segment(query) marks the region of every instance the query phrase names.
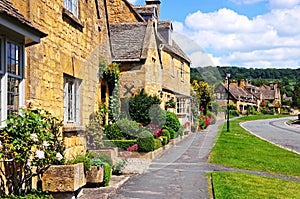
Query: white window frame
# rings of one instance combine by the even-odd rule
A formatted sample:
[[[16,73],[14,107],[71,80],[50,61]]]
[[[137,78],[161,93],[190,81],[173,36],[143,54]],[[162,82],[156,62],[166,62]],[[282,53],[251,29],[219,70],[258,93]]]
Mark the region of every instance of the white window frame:
[[[25,48],[24,44],[21,44],[11,40],[9,40],[5,37],[0,37],[0,55],[1,53],[0,60],[0,102],[1,106],[0,113],[1,127],[5,126],[5,122],[3,122],[7,119],[8,115],[8,81],[9,77],[17,79],[19,81],[18,86],[18,104],[15,105],[18,107],[14,107],[14,111],[17,112],[22,105],[24,105],[25,99],[25,85],[24,80],[25,60]],[[9,43],[19,47],[18,58],[18,60],[19,74],[15,74],[11,73],[8,72],[8,63],[7,44]]]
[[[177,98],[177,113],[182,113],[180,114],[185,113],[186,113],[186,100],[183,98]]]
[[[64,103],[64,124],[71,124],[80,125],[81,121],[80,122],[81,97],[81,80],[77,78],[68,75],[64,75],[64,97],[63,95]],[[69,98],[72,97],[72,99]]]
[[[79,0],[64,0],[64,7],[71,12],[74,16],[78,18],[79,8]]]

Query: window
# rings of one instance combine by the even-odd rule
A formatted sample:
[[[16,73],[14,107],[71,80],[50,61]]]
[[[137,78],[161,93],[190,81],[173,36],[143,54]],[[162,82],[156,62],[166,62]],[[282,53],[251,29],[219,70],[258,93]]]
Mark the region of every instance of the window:
[[[180,68],[180,75],[182,82],[184,79],[184,65],[185,64],[181,63]]]
[[[1,121],[5,120],[8,115],[18,112],[20,106],[24,104],[24,91],[23,80],[24,62],[23,60],[24,46],[15,43],[7,40],[4,38],[0,38],[0,82],[1,80],[0,89],[0,102],[1,106],[0,111],[0,117]]]
[[[64,0],[64,7],[71,12],[74,16],[78,18],[78,0]]]
[[[64,123],[67,124],[80,124],[80,90],[81,80],[68,75],[64,75]]]
[[[176,75],[175,74],[174,61],[174,59],[171,55],[170,57],[170,71],[172,76]]]
[[[185,100],[184,98],[177,98],[177,113],[186,113],[186,109]]]

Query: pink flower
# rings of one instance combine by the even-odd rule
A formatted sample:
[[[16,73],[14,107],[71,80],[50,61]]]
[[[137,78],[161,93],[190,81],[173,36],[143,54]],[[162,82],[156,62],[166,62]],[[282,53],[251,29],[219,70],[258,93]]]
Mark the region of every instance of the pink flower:
[[[36,157],[39,159],[44,159],[45,157],[45,152],[40,150],[37,150],[35,154],[35,158]]]
[[[47,141],[43,141],[42,147],[43,146],[44,147],[48,147],[49,146],[49,142]]]

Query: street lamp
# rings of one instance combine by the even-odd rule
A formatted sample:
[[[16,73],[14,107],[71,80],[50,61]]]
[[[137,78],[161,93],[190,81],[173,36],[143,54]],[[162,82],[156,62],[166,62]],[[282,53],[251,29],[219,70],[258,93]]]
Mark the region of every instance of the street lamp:
[[[228,72],[227,71],[226,76],[228,89],[227,90],[228,95],[227,96],[227,132],[229,132],[229,114],[230,116],[229,111],[230,111],[229,108],[229,94],[230,94],[229,90],[230,86],[229,88],[230,83],[229,78],[230,80],[230,73]]]

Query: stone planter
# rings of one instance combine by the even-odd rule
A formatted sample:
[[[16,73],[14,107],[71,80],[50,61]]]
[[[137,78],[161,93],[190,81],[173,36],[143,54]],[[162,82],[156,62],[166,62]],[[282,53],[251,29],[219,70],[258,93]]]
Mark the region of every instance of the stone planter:
[[[43,174],[42,181],[42,187],[43,191],[56,192],[72,192],[76,191],[82,187],[86,184],[86,181],[84,171],[84,167],[83,163],[77,163],[79,164],[69,165],[54,165],[50,166],[48,170]]]
[[[91,168],[88,172],[87,170],[86,180],[87,184],[98,184],[102,182],[103,182],[103,167],[97,166],[91,166]]]

